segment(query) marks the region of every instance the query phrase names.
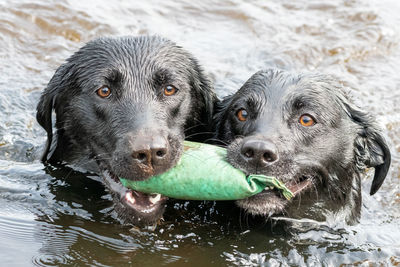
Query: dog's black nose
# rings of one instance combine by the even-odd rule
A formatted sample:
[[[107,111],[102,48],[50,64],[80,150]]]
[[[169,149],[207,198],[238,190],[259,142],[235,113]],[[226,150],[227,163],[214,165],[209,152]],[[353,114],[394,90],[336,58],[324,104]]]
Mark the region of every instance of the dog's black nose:
[[[134,160],[144,165],[153,169],[157,169],[167,164],[168,158],[168,153],[169,151],[167,142],[165,137],[159,136],[154,136],[156,137],[148,136],[138,136],[136,141],[133,145],[132,150],[132,156]]]
[[[278,160],[278,153],[276,147],[272,142],[264,140],[252,139],[245,139],[242,144],[241,151],[241,155],[244,160],[255,167],[262,167],[273,163]]]

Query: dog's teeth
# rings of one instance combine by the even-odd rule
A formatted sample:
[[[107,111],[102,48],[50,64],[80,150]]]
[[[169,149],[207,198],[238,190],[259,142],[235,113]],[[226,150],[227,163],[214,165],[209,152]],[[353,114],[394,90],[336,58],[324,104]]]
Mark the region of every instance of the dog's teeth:
[[[154,204],[158,202],[161,198],[161,194],[152,194],[149,199],[150,202]]]
[[[272,190],[275,188],[273,186],[269,186],[269,189]]]
[[[132,192],[127,192],[125,196],[126,200],[132,204],[134,204],[136,200],[135,199],[132,194]]]

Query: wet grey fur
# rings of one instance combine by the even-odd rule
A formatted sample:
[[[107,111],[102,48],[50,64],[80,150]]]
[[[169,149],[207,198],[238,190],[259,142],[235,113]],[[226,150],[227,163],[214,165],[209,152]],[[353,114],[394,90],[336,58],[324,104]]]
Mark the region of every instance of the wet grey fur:
[[[157,36],[144,36],[138,37],[100,38],[88,43],[69,58],[56,71],[42,95],[37,107],[37,120],[47,132],[48,140],[42,159],[46,163],[66,163],[77,165],[89,166],[94,164],[97,171],[106,169],[117,176],[135,180],[144,179],[150,176],[132,162],[131,147],[137,136],[166,136],[170,151],[167,164],[155,172],[162,172],[174,165],[179,158],[182,150],[182,143],[185,136],[195,140],[203,140],[209,134],[214,104],[216,97],[211,83],[193,56],[173,42]],[[108,98],[100,98],[95,92],[104,85],[110,88],[112,93]],[[174,85],[179,91],[174,95],[167,97],[163,94],[163,88],[168,85]],[[135,223],[137,219],[152,222],[160,219],[163,208],[155,215],[148,218],[132,218]],[[56,113],[55,124],[56,131],[53,133],[52,116],[53,109]],[[137,217],[137,214],[126,214],[125,218]]]
[[[230,163],[248,173],[261,173],[275,176],[285,182],[306,177],[312,181],[312,187],[291,202],[269,192],[262,193],[244,200],[237,201],[238,205],[250,214],[266,216],[281,214],[295,218],[310,218],[323,221],[328,213],[343,213],[347,223],[355,223],[359,217],[361,206],[361,176],[367,167],[375,167],[375,173],[370,191],[371,196],[379,189],[387,174],[391,159],[390,151],[373,116],[354,105],[339,82],[330,76],[318,74],[296,74],[274,69],[257,72],[234,94],[225,98],[220,105],[214,119],[216,126],[216,137],[228,145],[228,156]],[[265,141],[274,145],[277,152],[278,160],[266,166],[260,167],[249,165],[241,154],[242,141],[251,139]],[[318,121],[313,127],[304,127],[298,122],[301,114],[310,114]],[[238,121],[237,112],[241,109],[246,109],[249,115],[247,121]]]

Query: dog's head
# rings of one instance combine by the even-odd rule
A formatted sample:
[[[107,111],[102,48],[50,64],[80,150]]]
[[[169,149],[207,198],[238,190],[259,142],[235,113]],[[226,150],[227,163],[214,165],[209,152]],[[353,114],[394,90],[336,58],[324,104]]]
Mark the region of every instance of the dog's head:
[[[322,75],[294,75],[284,71],[274,70],[256,72],[235,94],[224,99],[215,118],[218,139],[228,143],[228,160],[236,167],[248,174],[259,173],[274,176],[286,184],[295,195],[295,201],[288,201],[275,189],[266,189],[261,193],[249,198],[237,201],[237,204],[251,214],[268,216],[281,213],[298,213],[298,209],[312,209],[312,204],[330,203],[337,211],[347,205],[351,205],[351,216],[358,216],[361,202],[360,179],[359,174],[369,167],[375,167],[375,173],[371,188],[371,196],[379,189],[387,174],[391,158],[388,146],[371,116],[354,105],[347,96],[339,83],[332,78]]]
[[[142,180],[165,171],[175,165],[181,154],[185,130],[204,131],[211,124],[213,104],[216,98],[209,81],[194,58],[182,48],[163,38],[143,36],[139,37],[102,38],[89,42],[73,55],[62,65],[58,68],[41,97],[37,110],[37,120],[47,132],[48,140],[42,160],[46,162],[77,161],[85,157],[95,159],[100,168],[116,179],[120,177],[133,180]],[[52,110],[56,113],[55,124],[57,131],[53,134],[52,123]]]

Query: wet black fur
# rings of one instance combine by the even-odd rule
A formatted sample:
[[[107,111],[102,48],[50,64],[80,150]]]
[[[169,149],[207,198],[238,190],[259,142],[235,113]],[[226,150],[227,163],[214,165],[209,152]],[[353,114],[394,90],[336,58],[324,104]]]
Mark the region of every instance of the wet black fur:
[[[390,152],[380,129],[375,122],[374,116],[356,106],[352,101],[339,82],[330,76],[317,74],[296,74],[274,69],[269,69],[255,74],[234,94],[225,98],[221,103],[214,118],[217,138],[228,145],[228,160],[235,166],[248,173],[261,173],[276,176],[286,183],[304,176],[312,180],[312,187],[290,203],[269,193],[262,194],[243,200],[237,201],[238,205],[250,214],[266,216],[281,214],[297,218],[309,218],[323,220],[330,214],[342,213],[349,224],[358,220],[361,207],[361,177],[367,168],[374,167],[375,172],[370,191],[371,196],[380,188],[387,174],[391,160]],[[248,165],[239,154],[244,138],[269,141],[277,147],[279,159],[269,166],[258,168]],[[313,127],[305,127],[299,124],[299,117],[303,114],[310,114],[318,121]],[[237,119],[237,111],[243,108],[247,110],[249,117],[245,123]]]
[[[195,58],[189,53],[169,40],[155,36],[100,38],[87,43],[58,68],[43,93],[37,107],[37,120],[47,133],[47,143],[41,161],[52,164],[65,163],[98,170],[107,169],[118,176],[122,175],[130,179],[144,179],[148,177],[131,164],[129,145],[136,136],[153,136],[159,134],[167,136],[172,153],[167,168],[173,166],[180,156],[184,137],[200,141],[207,138],[210,131],[213,109],[216,98],[212,85]],[[108,86],[112,92],[110,97],[103,99],[96,94],[96,90],[103,86]],[[179,91],[174,95],[169,97],[163,96],[163,88],[167,85],[174,85]],[[157,215],[145,220],[151,222],[159,219],[162,209]],[[55,131],[53,131],[52,114],[55,110]],[[124,217],[136,217],[129,213]]]

